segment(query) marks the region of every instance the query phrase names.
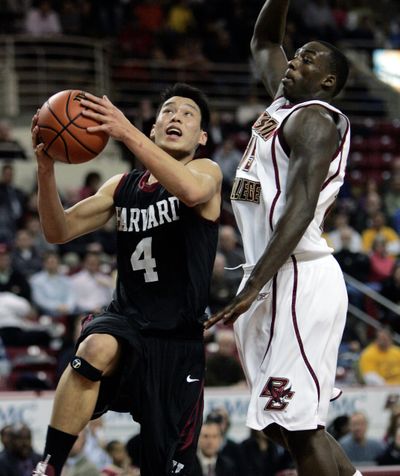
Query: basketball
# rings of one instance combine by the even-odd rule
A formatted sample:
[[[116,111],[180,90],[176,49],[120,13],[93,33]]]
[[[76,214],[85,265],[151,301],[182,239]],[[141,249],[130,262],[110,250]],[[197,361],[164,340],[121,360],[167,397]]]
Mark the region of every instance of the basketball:
[[[60,162],[77,164],[86,162],[94,158],[103,150],[107,143],[109,136],[103,132],[89,133],[85,128],[99,125],[99,123],[90,118],[86,117],[82,114],[83,108],[80,104],[81,100],[84,99],[84,92],[79,90],[64,90],[50,97],[43,105],[40,110],[38,120],[39,131],[38,136],[38,141],[44,143],[44,152],[53,159]]]

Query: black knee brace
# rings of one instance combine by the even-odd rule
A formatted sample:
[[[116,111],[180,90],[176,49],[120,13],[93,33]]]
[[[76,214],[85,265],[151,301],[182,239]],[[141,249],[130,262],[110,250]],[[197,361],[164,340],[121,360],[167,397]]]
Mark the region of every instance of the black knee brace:
[[[102,371],[98,370],[83,358],[75,355],[70,362],[71,367],[79,374],[91,381],[95,382],[101,380],[102,375]]]

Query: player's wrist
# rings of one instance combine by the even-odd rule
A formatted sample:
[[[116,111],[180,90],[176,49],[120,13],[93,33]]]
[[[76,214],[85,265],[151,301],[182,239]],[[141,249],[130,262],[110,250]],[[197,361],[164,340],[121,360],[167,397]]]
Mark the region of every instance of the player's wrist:
[[[42,158],[38,159],[37,166],[37,170],[39,175],[49,175],[54,173],[54,162],[52,159],[45,157],[47,158]]]

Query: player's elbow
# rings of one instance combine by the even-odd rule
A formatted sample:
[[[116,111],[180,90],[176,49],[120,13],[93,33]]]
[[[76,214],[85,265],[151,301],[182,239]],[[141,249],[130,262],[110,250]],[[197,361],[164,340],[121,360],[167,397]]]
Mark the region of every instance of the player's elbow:
[[[181,197],[178,197],[187,207],[192,208],[204,202],[205,200],[203,195],[192,191],[193,192],[189,192],[183,193]]]
[[[66,234],[64,233],[60,230],[54,227],[42,227],[43,233],[44,236],[47,242],[51,244],[63,244],[67,242],[68,240]]]

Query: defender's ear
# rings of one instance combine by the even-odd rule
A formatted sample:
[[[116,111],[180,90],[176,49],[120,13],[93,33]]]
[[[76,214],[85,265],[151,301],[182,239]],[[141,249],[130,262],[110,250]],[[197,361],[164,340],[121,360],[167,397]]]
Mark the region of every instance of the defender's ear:
[[[332,89],[335,87],[336,83],[336,76],[332,74],[329,74],[322,82],[322,87],[325,89]]]
[[[153,140],[155,136],[155,125],[154,123],[150,132],[150,139],[152,139]]]

